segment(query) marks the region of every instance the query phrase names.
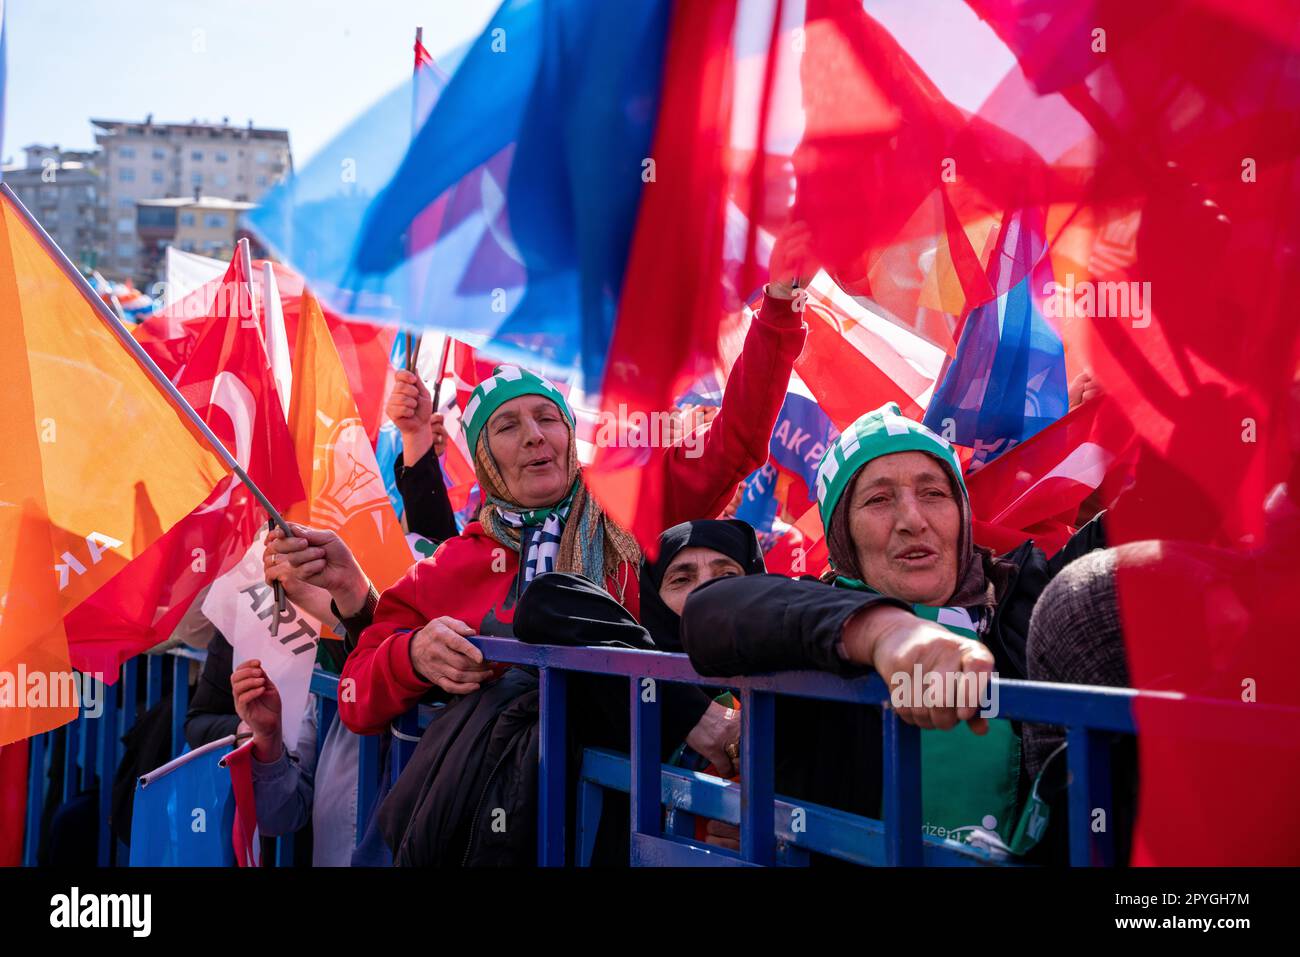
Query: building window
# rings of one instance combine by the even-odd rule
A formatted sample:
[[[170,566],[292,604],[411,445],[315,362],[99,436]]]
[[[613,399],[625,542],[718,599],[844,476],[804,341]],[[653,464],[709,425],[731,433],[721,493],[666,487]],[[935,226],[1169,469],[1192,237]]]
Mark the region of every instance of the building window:
[[[214,177],[214,185],[219,188],[224,188],[228,183],[228,177],[224,174],[216,174]]]
[[[161,161],[166,159],[166,151],[160,148],[154,148],[152,151],[152,158],[155,160]]]
[[[118,204],[119,208],[130,209],[134,207],[135,201],[129,197],[119,197]]]
[[[133,245],[128,243],[120,243],[116,249],[118,258],[123,259],[132,259],[135,253],[135,249]]]
[[[268,185],[267,176],[258,176],[256,180],[256,185],[259,187],[265,187]]]
[[[225,213],[209,213],[204,215],[204,227],[211,229],[224,229],[227,225],[227,219]]]
[[[134,159],[136,154],[133,147],[123,146],[124,147],[119,147],[118,152],[119,157],[123,159]]]
[[[135,226],[135,222],[134,218],[120,218],[117,223],[117,232],[124,234],[128,234],[134,231]]]
[[[154,183],[163,183],[164,179],[163,171],[159,170],[153,170],[151,174],[151,181]]]
[[[203,183],[203,174],[199,172],[193,172],[191,176],[191,183],[195,186],[201,186]]]
[[[191,154],[192,161],[197,162],[202,162],[204,158],[203,152],[199,150],[194,150]]]
[[[224,163],[228,161],[228,154],[223,151],[216,151],[215,156],[216,162],[220,163]]]
[[[183,212],[180,217],[181,226],[193,227],[196,222],[196,215],[192,212]]]
[[[264,151],[257,151],[255,158],[257,163],[265,164],[268,160],[268,154]]]
[[[128,167],[119,168],[119,182],[129,183],[135,181],[135,169]]]

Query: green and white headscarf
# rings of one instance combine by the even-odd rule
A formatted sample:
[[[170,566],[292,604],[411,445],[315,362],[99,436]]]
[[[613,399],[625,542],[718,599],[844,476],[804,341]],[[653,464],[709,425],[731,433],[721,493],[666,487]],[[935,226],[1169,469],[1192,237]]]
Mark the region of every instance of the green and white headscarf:
[[[964,498],[966,493],[960,462],[950,443],[921,423],[903,416],[897,403],[890,402],[876,410],[866,413],[853,422],[827,450],[817,468],[816,491],[820,514],[825,528],[829,529],[832,513],[856,474],[872,460],[886,455],[909,451],[926,452],[947,466]]]
[[[490,536],[520,554],[520,591],[538,575],[553,571],[573,571],[599,584],[615,580],[618,600],[623,600],[625,585],[635,574],[618,577],[620,568],[637,569],[642,554],[634,538],[605,515],[598,502],[586,490],[577,456],[576,419],[562,393],[548,379],[518,366],[503,365],[474,389],[464,411],[465,430],[485,503],[478,518]],[[484,429],[491,416],[506,402],[524,395],[538,395],[555,403],[570,428],[566,466],[568,491],[558,503],[529,509],[514,501],[493,456]]]
[[[576,426],[576,420],[564,396],[554,384],[544,377],[516,365],[501,365],[496,367],[492,376],[480,382],[474,389],[466,405],[463,420],[468,446],[472,453],[477,448],[479,435],[492,415],[500,406],[513,399],[526,395],[538,395],[553,401],[572,426]]]

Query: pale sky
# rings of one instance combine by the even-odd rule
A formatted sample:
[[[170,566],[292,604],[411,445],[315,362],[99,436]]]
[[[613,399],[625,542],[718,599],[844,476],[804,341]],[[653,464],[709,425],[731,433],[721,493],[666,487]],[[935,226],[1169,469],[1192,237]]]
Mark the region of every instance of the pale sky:
[[[4,160],[22,161],[22,147],[35,142],[82,149],[94,146],[89,117],[141,120],[150,112],[156,122],[220,121],[288,129],[295,166],[300,166],[349,121],[410,75],[415,26],[424,26],[424,43],[436,57],[477,36],[498,6],[500,0],[5,0],[7,51],[3,145]]]

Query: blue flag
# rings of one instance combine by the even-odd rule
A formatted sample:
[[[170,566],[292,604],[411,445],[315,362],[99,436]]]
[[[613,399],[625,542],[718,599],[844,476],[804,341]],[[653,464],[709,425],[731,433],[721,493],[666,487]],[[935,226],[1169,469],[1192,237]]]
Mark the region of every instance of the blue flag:
[[[962,330],[955,357],[942,374],[923,421],[925,425],[951,442],[973,448],[972,469],[981,466],[1061,418],[1069,408],[1063,342],[1045,318],[1034,296],[1034,284],[1041,271],[1044,244],[1041,220],[1018,214],[1005,217],[999,242],[1000,252],[990,265],[990,281],[999,296],[972,311]]]
[[[594,391],[603,373],[644,182],[652,181],[651,157],[670,7],[668,0],[624,4],[592,0],[506,0],[482,34],[462,55],[439,61],[451,77],[404,156],[392,157],[407,144],[412,90],[399,90],[347,130],[295,179],[271,194],[248,220],[256,232],[295,266],[332,306],[341,312],[414,326],[435,326],[474,346],[568,381],[581,372],[584,388]]]
[[[220,765],[221,759],[232,751],[235,739],[233,735],[191,751],[186,751],[174,761],[141,777],[137,782],[133,804],[130,853],[130,866],[233,866],[234,856],[231,834],[234,817],[234,802],[229,771]]]

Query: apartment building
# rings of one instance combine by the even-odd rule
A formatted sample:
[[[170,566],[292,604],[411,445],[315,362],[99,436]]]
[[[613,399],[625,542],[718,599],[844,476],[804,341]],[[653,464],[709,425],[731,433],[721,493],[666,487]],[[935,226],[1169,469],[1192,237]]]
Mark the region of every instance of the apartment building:
[[[254,203],[207,196],[139,200],[137,203],[137,230],[141,245],[139,275],[143,281],[150,282],[163,279],[166,247],[174,246],[183,251],[196,253],[216,259],[228,260],[233,256],[235,244],[243,234],[238,223],[238,215],[254,207]]]
[[[4,167],[4,179],[55,242],[78,267],[87,270],[98,268],[107,240],[107,221],[102,201],[102,182],[95,152],[62,150],[56,145],[33,144],[24,148],[25,163]]]
[[[228,124],[188,123],[154,123],[151,115],[142,122],[92,119],[96,142],[102,151],[99,164],[103,174],[103,199],[109,235],[107,253],[101,272],[113,279],[138,278],[146,282],[153,276],[152,261],[146,265],[136,207],[142,200],[183,199],[192,202],[196,191],[224,202],[255,204],[261,196],[293,171],[288,131]],[[209,243],[215,240],[195,235],[192,242]]]

